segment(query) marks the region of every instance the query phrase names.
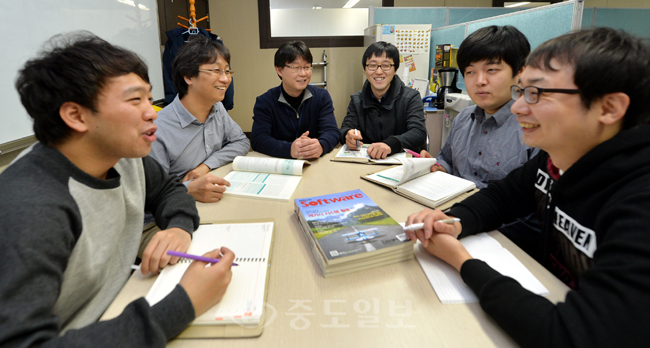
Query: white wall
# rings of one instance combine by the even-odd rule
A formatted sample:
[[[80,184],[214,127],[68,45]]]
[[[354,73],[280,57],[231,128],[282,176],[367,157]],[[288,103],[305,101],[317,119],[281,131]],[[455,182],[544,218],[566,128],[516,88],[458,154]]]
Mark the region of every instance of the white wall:
[[[9,142],[33,135],[32,122],[22,105],[14,85],[18,71],[28,59],[33,58],[47,40],[55,34],[66,33],[75,30],[87,30],[112,43],[137,52],[148,64],[154,99],[164,98],[158,25],[156,0],[139,0],[140,8],[128,4],[115,1],[94,1],[80,0],[54,1],[45,0],[15,1],[2,0],[0,4],[0,31],[5,33],[0,53],[0,106],[0,144]]]
[[[363,31],[367,27],[368,19],[368,8],[364,9],[322,9],[318,10],[312,9],[271,9],[271,26],[272,36],[276,37],[309,36],[348,36],[363,35]]]

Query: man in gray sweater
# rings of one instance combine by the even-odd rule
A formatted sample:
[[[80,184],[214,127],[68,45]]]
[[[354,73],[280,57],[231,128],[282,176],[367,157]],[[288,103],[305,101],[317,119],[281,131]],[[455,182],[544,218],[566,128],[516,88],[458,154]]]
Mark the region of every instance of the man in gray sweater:
[[[142,261],[142,271],[157,273],[159,269],[178,261],[166,254],[167,250],[186,251],[199,221],[194,201],[177,178],[167,174],[158,163],[147,156],[156,137],[155,113],[151,105],[151,90],[146,65],[134,53],[115,46],[89,33],[77,33],[53,38],[47,51],[27,63],[19,73],[16,84],[22,103],[33,120],[38,143],[22,153],[0,176],[0,238],[5,253],[0,278],[0,346],[131,347],[162,347],[194,319],[220,300],[225,292],[231,277],[230,267],[235,255],[225,247],[205,255],[225,260],[207,269],[202,261],[192,264],[177,287],[162,301],[151,307],[143,297],[129,304],[121,315],[109,321],[97,322],[127,280],[139,246],[144,212],[151,211],[163,229],[152,240]]]

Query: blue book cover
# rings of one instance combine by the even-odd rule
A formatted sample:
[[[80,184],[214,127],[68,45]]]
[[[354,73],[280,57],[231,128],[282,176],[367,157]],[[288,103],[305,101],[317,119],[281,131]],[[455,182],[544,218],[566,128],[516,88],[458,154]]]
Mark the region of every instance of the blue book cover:
[[[333,261],[355,259],[391,251],[403,247],[408,241],[402,227],[362,191],[358,189],[356,190],[315,197],[295,199],[296,211],[306,223],[319,247],[329,263]]]

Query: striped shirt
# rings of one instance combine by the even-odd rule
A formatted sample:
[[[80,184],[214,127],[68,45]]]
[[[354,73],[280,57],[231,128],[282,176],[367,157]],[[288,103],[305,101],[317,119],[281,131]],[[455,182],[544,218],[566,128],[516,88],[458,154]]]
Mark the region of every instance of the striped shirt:
[[[158,113],[158,118],[155,122],[158,128],[156,133],[157,139],[153,144],[150,156],[160,163],[167,172],[173,175],[183,176],[189,171],[204,163],[211,169],[220,167],[233,161],[237,155],[245,156],[250,148],[250,142],[240,127],[228,114],[221,102],[216,103],[212,108],[204,124],[202,123],[191,114],[183,105],[177,95],[173,102]]]

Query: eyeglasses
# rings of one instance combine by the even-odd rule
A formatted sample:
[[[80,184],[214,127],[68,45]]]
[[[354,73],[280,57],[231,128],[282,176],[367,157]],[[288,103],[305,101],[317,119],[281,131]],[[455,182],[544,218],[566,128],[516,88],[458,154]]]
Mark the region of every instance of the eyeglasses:
[[[391,64],[385,63],[380,65],[372,63],[371,64],[367,64],[365,65],[368,70],[371,71],[376,71],[380,66],[383,71],[388,71],[396,64]]]
[[[197,69],[200,71],[207,72],[211,73],[216,74],[219,76],[226,75],[226,77],[231,77],[234,73],[234,71],[230,70],[223,70],[216,68],[218,69]]]
[[[578,89],[555,89],[543,88],[532,86],[528,86],[522,89],[522,88],[514,84],[511,88],[511,98],[516,101],[523,95],[526,102],[530,104],[536,104],[539,100],[539,96],[543,93],[554,93],[573,94],[577,94],[581,91]]]
[[[294,73],[298,73],[301,71],[308,73],[312,71],[313,67],[311,66],[306,66],[302,67],[298,66],[293,67],[288,65],[285,65],[286,68],[291,69]]]

